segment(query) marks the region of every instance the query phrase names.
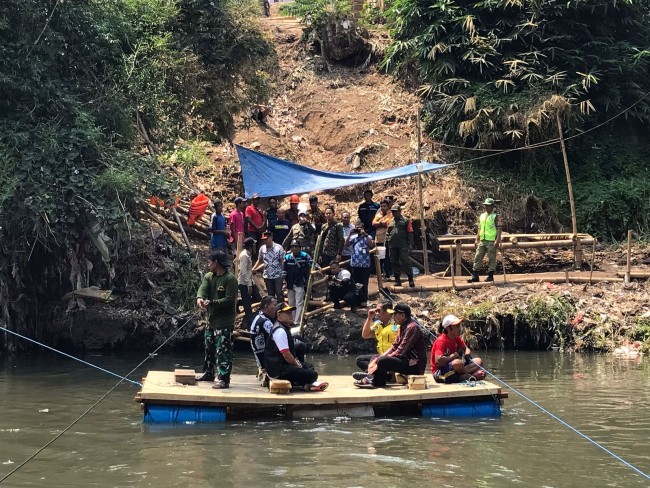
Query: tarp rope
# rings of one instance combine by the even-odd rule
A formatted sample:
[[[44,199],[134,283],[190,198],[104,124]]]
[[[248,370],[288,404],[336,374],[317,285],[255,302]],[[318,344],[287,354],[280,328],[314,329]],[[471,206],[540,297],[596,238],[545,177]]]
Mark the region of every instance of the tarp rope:
[[[472,360],[478,367],[497,381],[514,392],[522,398],[527,401],[552,418],[594,445],[636,472],[647,479],[650,479],[650,475],[649,475],[627,461],[602,445],[587,435],[583,433],[559,417],[540,405],[512,386],[487,370],[472,359]]]
[[[152,352],[125,375],[121,377],[117,383],[105,393],[92,405],[70,424],[53,438],[40,448],[11,471],[0,479],[0,485],[37,456],[67,432],[90,412],[121,384],[133,373],[145,363],[146,361],[155,356],[158,351],[164,346],[189,323],[192,319],[198,315],[199,311],[196,311],[161,344]]]
[[[118,378],[123,378],[120,374],[112,372],[99,366],[78,358],[49,346],[26,336],[20,334],[5,327],[0,326],[0,330],[5,331],[5,332],[21,338],[25,340],[62,355],[86,365],[101,371]],[[126,378],[125,380],[133,384],[138,386],[142,386],[142,383]]]
[[[482,366],[475,362],[473,358],[469,359],[483,371],[500,383],[514,392],[522,398],[549,416],[602,450],[647,479],[650,479],[649,475],[608,449],[590,437],[569,424],[559,417],[537,403],[518,390],[489,371]],[[435,340],[436,336],[418,321],[413,319],[419,326]],[[381,293],[392,302],[395,303],[394,299],[388,291],[384,289],[380,289]]]

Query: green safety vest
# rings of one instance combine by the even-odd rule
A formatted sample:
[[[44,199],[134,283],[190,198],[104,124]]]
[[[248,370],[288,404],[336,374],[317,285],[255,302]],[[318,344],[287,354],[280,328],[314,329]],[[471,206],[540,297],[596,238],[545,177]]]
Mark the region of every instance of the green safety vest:
[[[496,222],[497,214],[494,212],[488,215],[486,211],[480,215],[479,226],[479,236],[480,240],[495,241],[497,236],[498,231],[496,226]]]

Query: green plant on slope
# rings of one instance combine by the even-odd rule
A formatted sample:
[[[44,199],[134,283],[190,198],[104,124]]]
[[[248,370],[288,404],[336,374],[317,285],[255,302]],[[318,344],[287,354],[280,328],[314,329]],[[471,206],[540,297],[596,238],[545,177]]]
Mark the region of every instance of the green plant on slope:
[[[432,136],[446,141],[482,148],[510,148],[537,142],[557,135],[555,112],[564,112],[568,126],[579,128],[590,122],[610,117],[648,92],[650,85],[647,75],[650,60],[644,51],[650,43],[649,13],[650,5],[644,0],[484,0],[476,3],[457,0],[396,0],[388,13],[394,39],[382,65],[397,76],[412,75],[417,80],[432,121],[429,126]],[[646,122],[650,119],[650,99],[644,99],[625,115]]]

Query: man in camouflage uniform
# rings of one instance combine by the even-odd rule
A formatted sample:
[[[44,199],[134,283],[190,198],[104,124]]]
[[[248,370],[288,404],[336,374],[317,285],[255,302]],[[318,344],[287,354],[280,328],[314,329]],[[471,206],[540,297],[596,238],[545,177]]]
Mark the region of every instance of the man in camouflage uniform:
[[[342,252],[345,240],[343,227],[341,223],[337,222],[334,217],[334,207],[328,207],[325,211],[326,222],[323,226],[321,234],[322,235],[321,252],[319,259],[321,266],[329,266],[331,262],[335,260],[340,262],[342,257]]]
[[[413,246],[413,228],[410,220],[403,217],[401,213],[401,206],[396,204],[392,206],[391,210],[393,218],[389,225],[387,232],[386,246],[389,248],[391,267],[395,277],[395,286],[402,286],[401,281],[401,272],[403,271],[407,276],[410,288],[415,286],[412,269],[409,260],[409,253]]]
[[[196,379],[199,381],[216,381],[212,388],[221,389],[229,387],[233,358],[233,346],[232,335],[236,314],[236,306],[238,287],[237,278],[228,271],[228,262],[227,255],[221,251],[216,251],[210,254],[208,267],[210,271],[205,274],[197,293],[196,303],[199,309],[207,311],[208,316],[204,334],[205,350],[205,357],[203,369],[203,375]]]

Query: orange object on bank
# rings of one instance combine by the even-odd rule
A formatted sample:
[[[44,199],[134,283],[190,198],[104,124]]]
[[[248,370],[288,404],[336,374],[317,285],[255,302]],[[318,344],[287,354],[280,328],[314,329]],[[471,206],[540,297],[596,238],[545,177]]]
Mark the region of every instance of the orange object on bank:
[[[188,225],[191,226],[204,214],[210,202],[209,198],[205,194],[200,194],[193,199],[190,204],[189,212]]]

